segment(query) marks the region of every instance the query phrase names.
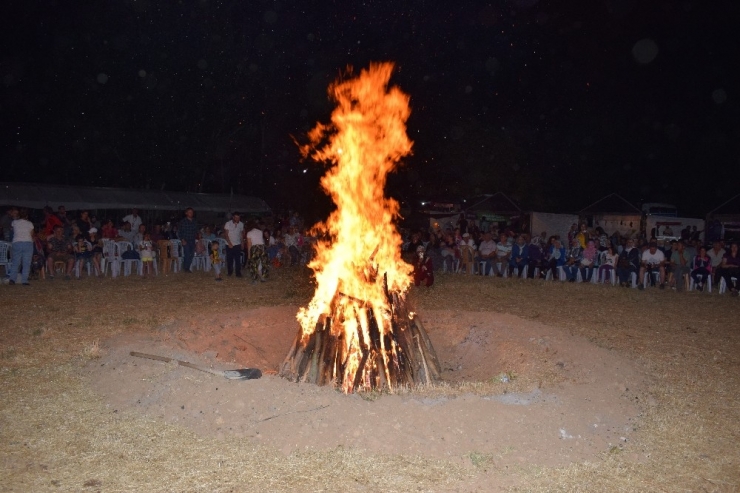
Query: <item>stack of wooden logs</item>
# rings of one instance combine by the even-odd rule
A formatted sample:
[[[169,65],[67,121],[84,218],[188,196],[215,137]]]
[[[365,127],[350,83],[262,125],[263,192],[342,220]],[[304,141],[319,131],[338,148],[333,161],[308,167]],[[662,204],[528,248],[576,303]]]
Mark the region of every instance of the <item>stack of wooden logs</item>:
[[[337,292],[330,306],[329,312],[320,316],[312,333],[305,336],[301,328],[278,374],[292,381],[336,386],[347,392],[374,390],[392,390],[400,387],[432,384],[440,379],[441,368],[431,342],[420,320],[408,310],[405,298],[395,293],[388,293],[388,310],[382,318],[365,303]],[[354,303],[355,313],[366,312],[369,329],[369,340],[364,340],[362,330],[358,329],[356,334],[350,334],[351,344],[346,343],[345,321],[340,314],[348,311],[338,309],[338,303]],[[359,363],[354,371],[349,371],[354,365],[348,365],[348,357],[352,349],[359,349]],[[382,319],[390,320],[390,328],[384,335],[380,329],[383,325]],[[359,315],[357,323],[352,325],[360,327]]]

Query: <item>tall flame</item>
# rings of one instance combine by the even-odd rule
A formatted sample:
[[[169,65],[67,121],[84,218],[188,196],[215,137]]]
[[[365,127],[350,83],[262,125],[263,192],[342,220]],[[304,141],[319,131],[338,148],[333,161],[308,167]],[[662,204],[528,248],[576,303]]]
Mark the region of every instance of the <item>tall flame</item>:
[[[358,77],[333,83],[329,88],[329,94],[338,103],[331,116],[331,125],[318,124],[309,134],[311,144],[303,149],[304,155],[311,155],[314,159],[331,163],[321,182],[322,187],[331,196],[337,207],[325,223],[316,226],[327,234],[328,239],[318,242],[316,258],[308,265],[314,270],[317,286],[313,299],[307,307],[301,308],[297,316],[305,338],[314,331],[320,317],[329,313],[333,306],[341,312],[334,317],[345,322],[333,326],[331,331],[344,331],[344,342],[349,354],[346,374],[352,376],[353,361],[361,354],[352,350],[352,345],[358,346],[358,335],[363,336],[361,340],[368,341],[369,325],[366,307],[372,309],[382,335],[390,333],[390,311],[385,282],[389,291],[405,294],[411,283],[412,267],[401,260],[401,239],[392,222],[398,216],[399,206],[395,200],[385,197],[384,190],[388,173],[393,171],[400,159],[411,152],[412,143],[407,136],[405,123],[410,114],[409,97],[396,87],[387,88],[393,68],[393,63],[377,63],[362,71]],[[339,292],[343,300],[332,303]],[[382,348],[392,352],[395,348]]]

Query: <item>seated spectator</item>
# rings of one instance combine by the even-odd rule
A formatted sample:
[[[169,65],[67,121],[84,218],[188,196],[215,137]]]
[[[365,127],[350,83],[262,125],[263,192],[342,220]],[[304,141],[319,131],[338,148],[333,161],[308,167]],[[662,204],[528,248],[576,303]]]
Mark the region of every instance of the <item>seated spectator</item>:
[[[153,267],[154,251],[154,244],[149,233],[144,233],[142,240],[137,244],[139,252],[142,268],[142,275],[151,275]],[[199,241],[196,244],[196,255],[198,245],[203,243]],[[206,251],[204,247],[202,251]]]
[[[638,274],[641,260],[640,257],[640,250],[635,247],[634,239],[630,238],[627,240],[624,248],[620,254],[617,263],[617,275],[620,286],[625,287],[629,287],[630,278],[632,273]]]
[[[551,271],[553,280],[559,280],[558,268],[564,266],[566,259],[566,252],[559,239],[553,237],[552,242],[547,253],[548,269]]]
[[[455,260],[457,256],[457,246],[451,233],[446,233],[440,243],[440,252],[442,259],[443,269],[453,273],[455,265]],[[449,269],[446,268],[449,263]]]
[[[603,279],[607,282],[611,283],[611,273],[616,267],[617,261],[619,256],[616,252],[615,247],[610,244],[605,252],[602,253],[601,258],[600,265],[598,269],[597,279]]]
[[[738,296],[738,290],[740,287],[737,282],[740,280],[740,256],[738,253],[738,243],[732,243],[729,250],[723,258],[722,263],[718,271],[718,276],[725,280],[725,282],[732,296]]]
[[[583,250],[578,239],[574,237],[571,241],[571,247],[566,254],[566,260],[563,266],[567,282],[575,282],[577,278],[577,273],[582,260]]]
[[[594,240],[589,240],[586,247],[583,251],[582,258],[579,266],[583,282],[587,282],[591,280],[591,277],[598,261],[599,251],[596,247]]]
[[[270,229],[265,229],[263,232],[264,243],[267,248],[267,253],[269,262],[271,262],[277,257],[280,252],[280,249],[275,238],[271,234]]]
[[[499,240],[496,246],[496,259],[493,267],[495,275],[502,277],[509,265],[509,260],[511,259],[512,247],[508,242],[508,236],[504,233],[499,235]]]
[[[152,232],[150,236],[152,242],[155,244],[161,240],[168,240],[167,236],[164,232],[161,224],[155,224]],[[216,236],[211,235],[214,240]],[[212,239],[207,240],[211,241]]]
[[[416,258],[414,262],[414,269],[413,274],[415,286],[420,286],[423,284],[428,287],[432,286],[434,282],[433,265],[432,260],[429,256],[425,255],[425,249],[423,245],[419,245],[417,248]]]
[[[125,241],[133,243],[136,232],[132,230],[131,225],[128,221],[123,224],[123,228],[118,230],[118,235],[115,241]]]
[[[648,248],[641,254],[641,265],[638,277],[638,289],[645,289],[642,281],[646,272],[651,285],[655,283],[653,274],[657,272],[659,275],[659,285],[660,289],[664,289],[665,285],[665,268],[666,260],[663,251],[658,249],[657,242],[652,241],[648,244]]]
[[[712,264],[712,268],[716,275],[712,277],[714,277],[713,282],[718,285],[720,276],[716,269],[720,268],[720,267],[725,254],[728,252],[722,247],[722,243],[718,240],[714,241],[711,249],[707,251],[707,254],[710,259]]]
[[[527,275],[530,279],[534,278],[536,269],[539,269],[540,274],[547,269],[547,264],[543,250],[538,240],[539,237],[535,237],[529,244],[527,248],[528,262],[528,271]]]
[[[675,284],[675,289],[679,292],[683,291],[684,287],[684,276],[688,276],[690,274],[691,270],[692,259],[689,254],[685,249],[684,240],[679,240],[676,244],[676,249],[672,252],[670,260],[671,268],[673,275],[673,281]]]
[[[484,275],[489,275],[492,268],[492,263],[496,256],[496,242],[494,241],[490,232],[483,232],[483,239],[478,248],[478,257],[479,261],[484,263],[483,268],[479,274]]]
[[[97,228],[94,227],[89,230],[89,241],[92,247],[91,254],[92,252],[92,260],[95,271],[98,276],[100,276],[102,272],[101,267],[101,261],[103,253],[103,241],[99,236]]]
[[[512,273],[516,268],[519,276],[523,276],[524,270],[528,263],[528,246],[524,235],[519,235],[516,242],[511,249],[511,255],[509,263]]]
[[[299,262],[300,254],[298,247],[298,240],[299,236],[296,231],[294,227],[289,227],[287,232],[284,236],[284,241],[287,251],[287,255],[290,260],[290,266],[298,266]]]
[[[213,232],[210,226],[206,225],[203,229],[202,238],[210,242],[216,239],[216,235]]]
[[[44,245],[46,237],[43,232],[37,234],[34,231],[33,240],[33,251],[31,263],[31,275],[38,279],[39,274],[42,272],[46,265],[46,258]]]
[[[113,223],[112,219],[107,219],[104,223],[102,227],[102,239],[111,239],[115,240],[118,236],[118,232]]]
[[[597,251],[602,252],[606,251],[611,242],[610,242],[609,238],[603,229],[600,226],[595,229],[598,245]]]
[[[65,263],[65,280],[70,280],[71,273],[74,267],[74,260],[72,243],[64,235],[64,229],[61,225],[54,228],[54,235],[47,240],[47,249],[49,253],[47,260],[47,270],[49,274],[48,279],[54,280],[54,263],[58,261]]]
[[[696,286],[697,290],[703,291],[704,285],[712,271],[712,260],[707,254],[707,249],[703,246],[699,248],[699,253],[694,257],[692,265],[691,276]]]
[[[144,237],[147,233],[146,230],[146,226],[143,224],[139,224],[138,229],[133,236],[132,243],[134,246],[138,246],[143,240],[144,242]]]
[[[91,250],[92,250],[86,239],[87,238],[81,233],[77,235],[73,248],[75,260],[80,263],[80,272],[85,263],[92,263],[93,254]]]

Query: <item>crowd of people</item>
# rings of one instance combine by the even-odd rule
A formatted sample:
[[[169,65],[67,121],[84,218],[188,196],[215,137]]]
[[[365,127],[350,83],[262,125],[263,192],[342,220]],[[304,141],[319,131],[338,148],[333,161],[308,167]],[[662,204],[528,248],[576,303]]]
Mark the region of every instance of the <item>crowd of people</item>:
[[[11,245],[4,283],[13,285],[20,274],[22,285],[30,285],[29,281],[33,276],[53,280],[58,269],[65,280],[70,280],[80,264],[87,264],[96,276],[102,276],[106,242],[126,242],[132,247],[122,253],[122,259],[140,260],[142,275],[152,274],[152,265],[158,254],[158,245],[163,241],[171,248],[170,240],[177,240],[182,247],[181,272],[192,273],[195,256],[209,257],[209,266],[213,266],[217,281],[222,280],[221,269],[225,268],[227,276],[242,277],[242,269],[246,269],[254,282],[267,280],[271,266],[295,266],[306,262],[310,256],[310,237],[307,232],[303,235],[303,221],[297,213],[275,217],[270,227],[258,220],[242,221],[242,213],[233,211],[229,220],[222,224],[200,224],[192,208],[187,208],[179,221],[146,223],[136,208],[116,222],[111,218],[100,220],[83,209],[73,219],[62,205],[54,212],[49,206],[43,210],[43,218],[35,224],[29,220],[28,210],[9,207],[0,221],[1,240]]]
[[[601,227],[588,228],[586,224],[573,224],[565,239],[557,235],[548,236],[546,232],[533,236],[504,229],[483,231],[466,221],[453,230],[443,231],[414,231],[406,234],[404,246],[408,261],[414,264],[414,284],[430,286],[434,283],[434,272],[462,272],[481,275],[551,279],[566,282],[572,282],[597,280],[622,286],[644,289],[646,283],[664,290],[667,286],[680,292],[692,284],[699,292],[723,281],[731,296],[738,296],[740,272],[740,260],[737,243],[726,245],[721,239],[705,246],[696,228],[682,231],[681,238],[663,242],[642,236],[625,238],[617,232],[609,236]]]
[[[534,236],[502,229],[480,227],[462,220],[454,230],[407,232],[403,247],[405,258],[414,266],[414,284],[433,286],[435,272],[466,272],[470,274],[551,279],[566,282],[595,280],[643,289],[646,284],[683,291],[691,283],[700,291],[722,282],[733,296],[739,296],[740,260],[737,243],[726,245],[719,239],[705,246],[697,229],[681,231],[681,239],[660,243],[654,238],[624,237],[616,232],[609,236],[601,227],[573,224],[565,238],[544,232]],[[71,279],[76,267],[86,263],[96,275],[101,275],[106,242],[126,242],[132,246],[121,257],[140,260],[142,274],[150,275],[159,243],[177,239],[182,247],[181,272],[191,273],[195,256],[209,257],[218,281],[222,280],[221,269],[225,268],[227,276],[242,277],[245,269],[253,282],[266,281],[271,267],[304,265],[311,257],[314,238],[303,227],[303,221],[296,212],[276,217],[269,226],[258,220],[242,221],[242,214],[235,210],[224,224],[200,224],[192,208],[185,209],[182,219],[147,224],[135,208],[116,223],[112,218],[100,220],[83,209],[72,219],[62,205],[55,212],[47,206],[37,224],[30,221],[27,210],[10,207],[0,219],[1,239],[11,244],[10,265],[6,267],[5,283],[14,285],[20,272],[22,285],[29,285],[30,276],[44,275],[53,280],[57,266],[66,280]]]

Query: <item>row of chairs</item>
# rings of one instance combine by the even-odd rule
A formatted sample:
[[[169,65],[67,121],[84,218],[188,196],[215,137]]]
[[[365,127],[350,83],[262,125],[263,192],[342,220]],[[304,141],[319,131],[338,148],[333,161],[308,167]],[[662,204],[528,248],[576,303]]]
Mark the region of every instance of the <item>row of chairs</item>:
[[[101,269],[104,276],[110,274],[114,278],[120,275],[128,276],[135,272],[139,275],[143,274],[144,262],[140,258],[127,258],[125,252],[130,251],[139,252],[139,249],[130,242],[125,241],[103,240],[103,254],[101,260]],[[182,269],[184,254],[184,248],[180,240],[175,239],[171,240],[160,240],[153,251],[152,266],[154,273],[158,276],[160,265],[165,273],[171,271],[179,273]],[[191,265],[191,269],[199,269],[208,272],[213,266],[208,248],[211,241],[201,238],[204,252],[195,254]],[[227,244],[223,238],[217,238],[221,255],[221,263],[225,263],[225,251]],[[75,276],[80,277],[84,260],[78,259],[75,264]],[[93,267],[92,261],[86,261],[87,274],[91,275]]]
[[[474,274],[483,273],[486,265],[486,261],[479,261],[476,266],[473,249],[462,248],[460,257],[454,259],[451,263],[451,271],[457,273],[469,273]],[[607,282],[606,272],[599,272],[598,267],[593,267],[590,281],[595,285]],[[509,269],[500,262],[494,262],[496,269],[491,268],[490,275],[494,275],[494,271],[502,272],[504,277],[508,277]],[[683,281],[690,292],[696,288],[692,276],[686,275]],[[609,272],[610,285],[617,286],[616,270],[612,268]],[[557,267],[559,281],[565,281],[567,276],[563,267]],[[724,278],[720,280],[719,293],[724,294],[728,288]],[[631,276],[631,284],[634,289],[638,286],[638,274],[633,272]],[[710,274],[704,284],[707,286],[707,292],[712,293],[712,278]],[[647,287],[650,280],[647,271],[642,280],[643,287]],[[527,278],[529,266],[524,266],[521,276]],[[580,268],[577,274],[576,282],[583,282]],[[514,268],[512,273],[515,277],[519,277],[519,268]],[[443,272],[448,272],[448,265],[446,260],[443,264]],[[552,280],[552,271],[548,271],[546,280]],[[535,268],[534,277],[539,277],[539,268]]]

